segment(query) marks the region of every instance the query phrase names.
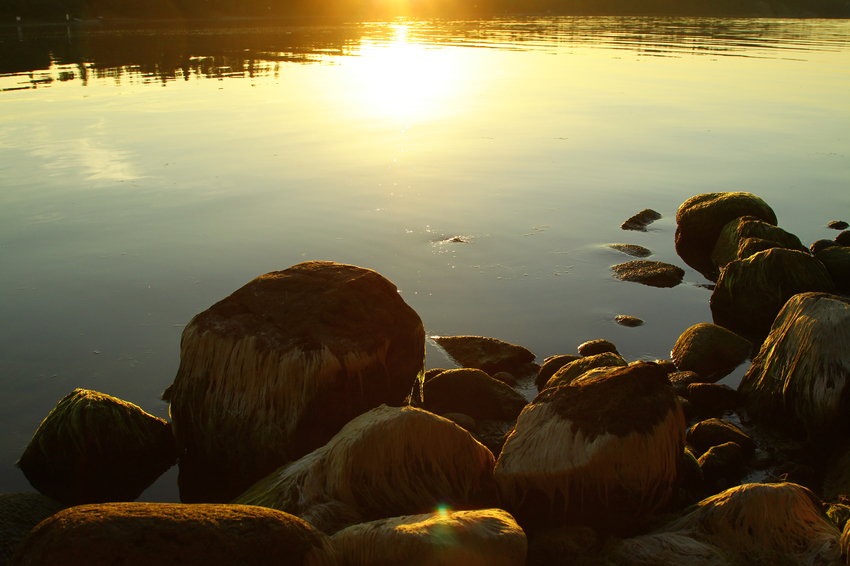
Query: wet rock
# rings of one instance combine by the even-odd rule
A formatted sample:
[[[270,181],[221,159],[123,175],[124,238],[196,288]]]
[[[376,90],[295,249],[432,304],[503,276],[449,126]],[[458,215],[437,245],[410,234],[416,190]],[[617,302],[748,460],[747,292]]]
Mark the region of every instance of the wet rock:
[[[643,260],[637,260],[612,266],[616,276],[623,281],[637,282],[645,285],[657,287],[673,287],[681,283],[684,276],[684,270],[676,266],[662,262]]]
[[[514,421],[527,403],[526,398],[506,384],[492,378],[483,371],[476,369],[455,369],[442,372],[424,383],[424,401],[420,403],[417,400],[418,395],[414,394],[411,399],[417,402],[417,406],[437,414],[452,413],[464,413],[475,419],[489,419]]]
[[[714,322],[746,337],[760,338],[766,335],[778,312],[789,298],[796,294],[811,291],[834,292],[834,285],[823,264],[807,253],[779,248],[774,248],[756,254],[746,259],[731,262],[723,270],[710,300],[710,304]]]
[[[206,566],[231,566],[235,564],[279,564],[283,566],[334,566],[338,562],[327,537],[299,518],[277,511],[256,507],[232,505],[194,505],[155,503],[108,503],[72,507],[56,514],[38,525],[19,546],[10,563],[15,566],[42,566],[48,564],[118,564],[130,566],[202,564]]]
[[[713,383],[723,378],[748,359],[753,345],[747,340],[727,329],[713,324],[701,323],[690,327],[678,338],[671,353],[673,361],[679,370],[696,372],[703,378],[703,383]]]
[[[815,255],[822,250],[827,248],[842,245],[833,240],[821,239],[816,241],[812,243],[809,249],[811,254]]]
[[[671,360],[656,360],[653,362],[663,367],[668,374],[678,371],[675,365]]]
[[[518,367],[534,361],[535,355],[526,348],[496,339],[474,336],[432,336],[431,338],[452,358],[462,367],[479,369],[491,375],[503,371],[515,374]]]
[[[114,501],[133,501],[163,473],[176,463],[176,450],[170,424],[145,412],[137,406],[105,394],[83,389],[76,389],[61,400],[41,424],[17,464],[32,485],[43,494],[68,506],[86,503]]]
[[[688,385],[684,395],[692,404],[697,413],[701,415],[720,415],[725,411],[734,409],[741,406],[741,399],[737,391],[725,385],[702,383],[694,383]]]
[[[688,386],[693,383],[703,383],[703,380],[701,376],[695,372],[691,371],[678,371],[668,374],[668,378],[677,394],[685,394]]]
[[[663,217],[660,213],[651,209],[645,209],[640,212],[632,216],[621,225],[621,229],[625,230],[646,231],[648,225]]]
[[[424,381],[426,381],[437,375],[442,372],[447,371],[447,369],[443,368],[433,368],[429,370],[427,370],[424,374]]]
[[[453,412],[449,413],[444,413],[439,415],[452,421],[466,430],[471,433],[476,433],[478,428],[476,420],[470,416],[462,413],[456,413]]]
[[[745,474],[745,462],[741,447],[732,441],[716,446],[710,447],[698,460],[702,471],[706,488],[712,493],[716,493],[739,483]]]
[[[581,359],[581,356],[573,355],[558,355],[547,358],[544,362],[539,371],[535,381],[538,391],[543,389],[548,381],[557,371],[570,362]]]
[[[609,352],[619,355],[616,346],[611,342],[605,339],[598,339],[586,342],[585,342],[578,346],[578,352],[581,356],[586,357]]]
[[[643,515],[663,507],[671,500],[682,463],[684,442],[684,416],[663,369],[652,362],[639,362],[577,385],[569,385],[543,390],[521,414],[503,449],[494,473],[504,504],[524,526],[551,526],[573,520],[592,526],[601,524],[607,527],[636,520]]]
[[[679,207],[676,217],[677,227],[675,237],[675,245],[677,253],[686,263],[714,282],[717,278],[718,270],[711,260],[711,254],[721,231],[727,223],[741,216],[753,216],[775,226],[777,222],[775,213],[761,198],[746,192],[703,193],[688,199]]]
[[[686,433],[686,441],[703,453],[716,446],[732,441],[740,447],[744,456],[749,457],[755,453],[755,444],[751,437],[735,425],[723,419],[711,418],[695,424]]]
[[[845,246],[850,246],[850,231],[844,231],[837,235],[834,241],[840,245]]]
[[[791,298],[776,318],[769,334],[739,386],[750,413],[760,418],[787,425],[802,425],[812,439],[816,439],[837,429],[845,430],[850,418],[848,379],[850,375],[850,351],[846,348],[850,340],[850,298],[821,293],[804,293]]]
[[[731,262],[749,257],[755,253],[775,247],[797,250],[803,252],[808,252],[807,248],[801,243],[798,237],[772,224],[763,221],[753,216],[744,216],[731,221],[724,226],[719,235],[711,256],[712,260],[719,270]]]
[[[815,256],[825,267],[831,278],[837,291],[841,293],[847,293],[850,289],[850,247],[839,246],[835,246],[819,251]]]
[[[614,352],[607,352],[591,356],[580,358],[565,365],[558,370],[545,384],[544,388],[556,387],[562,385],[568,385],[571,381],[592,369],[604,367],[623,367],[629,365],[624,358]]]
[[[8,493],[0,494],[0,565],[5,566],[19,544],[33,528],[41,522],[64,508],[59,502],[40,494],[39,493]]]
[[[515,387],[518,381],[516,377],[512,374],[508,372],[498,372],[494,374],[493,373],[492,378],[505,384],[511,387]]]
[[[629,327],[637,327],[643,325],[644,321],[641,319],[636,317],[625,315],[618,315],[614,318],[618,325]]]
[[[850,226],[847,222],[843,221],[833,221],[828,224],[829,229],[830,228],[836,230],[845,230]]]
[[[442,508],[436,512],[418,515],[382,519],[349,527],[335,534],[332,540],[342,562],[348,566],[366,566],[400,564],[450,564],[506,566],[524,566],[527,552],[526,535],[509,513],[500,509],[487,509],[467,511],[458,511]]]
[[[643,258],[652,255],[652,251],[642,246],[631,244],[624,244],[617,243],[613,244],[608,244],[609,247],[633,257]]]
[[[179,491],[183,502],[228,501],[283,464],[324,444],[350,419],[380,404],[401,404],[424,369],[424,327],[418,315],[402,300],[395,285],[372,270],[329,262],[308,262],[258,277],[194,318],[182,332],[180,368],[167,394],[180,456]]]
[[[285,465],[257,483],[233,503],[268,507],[299,515],[314,505],[328,501],[341,501],[367,520],[427,512],[442,504],[454,507],[473,506],[491,503],[494,455],[454,422],[420,409],[381,406],[352,420],[327,444],[298,460]]]

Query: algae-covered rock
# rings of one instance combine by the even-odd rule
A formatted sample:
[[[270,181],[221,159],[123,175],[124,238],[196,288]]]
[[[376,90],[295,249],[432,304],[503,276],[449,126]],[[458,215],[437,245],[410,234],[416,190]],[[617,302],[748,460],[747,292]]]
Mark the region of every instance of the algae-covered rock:
[[[76,389],[61,400],[40,425],[17,464],[34,488],[49,497],[68,505],[114,501],[133,501],[163,473],[176,463],[176,452],[170,424],[145,412],[136,405],[95,391]]]
[[[643,258],[652,255],[652,251],[645,247],[633,244],[627,244],[615,243],[613,244],[608,244],[608,247],[626,254],[633,257]]]
[[[323,445],[350,419],[381,404],[401,405],[424,370],[425,334],[421,319],[402,299],[395,285],[372,270],[330,262],[308,262],[258,277],[192,319],[182,333],[181,362],[173,384],[167,391],[180,457],[179,491],[183,502],[219,502],[228,501],[284,463]]]
[[[843,293],[850,291],[850,247],[840,246],[834,246],[818,252],[815,257],[823,264],[832,279],[837,291]]]
[[[491,494],[494,457],[490,451],[454,422],[420,409],[381,406],[352,420],[326,445],[296,461],[287,464],[259,481],[233,503],[270,507],[298,515],[314,505],[329,501],[340,501],[368,520],[426,512],[441,504],[460,507],[487,501]]]
[[[804,293],[792,297],[777,316],[768,336],[738,387],[751,413],[778,422],[786,422],[790,419],[796,424],[801,424],[811,437],[820,437],[822,433],[847,430],[850,425],[850,408],[848,404],[850,365],[850,299],[825,293]]]
[[[587,341],[578,346],[578,353],[584,357],[610,352],[619,355],[619,353],[615,345],[607,339],[596,339],[598,340]]]
[[[329,538],[299,518],[277,511],[258,507],[214,504],[108,503],[73,507],[54,515],[37,526],[21,544],[10,562],[10,566],[78,565],[174,566],[189,565],[220,566],[274,564],[282,566],[335,566],[339,564]]]
[[[546,358],[546,359],[540,368],[535,381],[538,391],[544,389],[547,382],[560,368],[573,361],[581,359],[581,356],[575,355],[557,355]]]
[[[425,381],[423,401],[417,402],[417,395],[412,395],[412,400],[422,408],[437,414],[454,413],[464,413],[476,419],[515,420],[528,401],[511,386],[494,379],[481,370],[463,368],[444,371]]]
[[[577,384],[544,389],[522,412],[502,451],[494,473],[504,504],[523,524],[578,522],[585,524],[606,524],[627,521],[663,507],[671,500],[682,465],[685,421],[681,408],[663,369],[652,362],[640,362]]]
[[[535,355],[524,347],[492,338],[473,336],[432,336],[431,338],[453,359],[462,367],[479,369],[491,375],[501,371],[513,373],[523,366],[534,361]]]
[[[764,337],[779,311],[788,299],[797,294],[810,291],[834,293],[834,285],[823,264],[807,253],[779,248],[773,248],[744,259],[731,262],[723,270],[712,294],[710,304],[714,322],[746,337]]]
[[[615,265],[611,267],[615,273],[616,277],[624,281],[638,282],[645,285],[657,287],[673,287],[681,283],[684,276],[684,270],[674,265],[662,262],[643,260],[637,260]]]
[[[432,513],[383,519],[351,526],[335,534],[331,540],[345,566],[393,566],[402,564],[413,566],[448,565],[479,566],[523,566],[526,560],[527,542],[525,534],[510,514],[500,509],[457,511],[444,507]]]
[[[692,371],[698,373],[704,383],[714,383],[730,373],[748,358],[752,349],[752,343],[727,329],[713,324],[705,323],[700,323],[688,328],[677,340],[671,353],[672,359],[679,371]]]
[[[594,355],[577,359],[565,365],[555,372],[545,385],[543,389],[563,385],[568,385],[574,379],[580,376],[591,369],[606,367],[614,368],[627,366],[628,362],[618,354],[613,352],[606,352]]]
[[[789,233],[771,223],[765,222],[754,216],[743,216],[730,221],[724,226],[719,235],[711,256],[712,260],[719,270],[732,261],[743,259],[760,251],[774,247],[778,247],[805,252],[809,251],[796,236]]]
[[[662,215],[656,211],[651,209],[645,209],[640,212],[632,216],[621,225],[621,229],[626,230],[643,231],[647,231],[647,226],[653,222],[662,218]]]
[[[718,274],[717,269],[711,260],[711,254],[722,229],[729,222],[741,216],[753,216],[773,225],[777,224],[776,215],[769,205],[758,196],[744,192],[725,192],[723,193],[708,193],[695,196],[687,200],[679,207],[676,217],[677,227],[675,235],[675,245],[677,253],[689,265],[711,280],[715,280]]]

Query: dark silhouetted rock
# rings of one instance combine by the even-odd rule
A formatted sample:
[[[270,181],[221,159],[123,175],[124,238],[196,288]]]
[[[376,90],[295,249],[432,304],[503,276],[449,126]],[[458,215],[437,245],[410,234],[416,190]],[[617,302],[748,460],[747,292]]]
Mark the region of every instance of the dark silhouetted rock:
[[[691,371],[683,371],[679,372],[668,373],[668,378],[673,386],[676,393],[680,395],[685,394],[689,385],[693,383],[702,383],[704,382],[701,376],[695,372]]]
[[[37,524],[65,508],[61,503],[38,493],[27,492],[29,493],[8,493],[0,494],[0,566],[6,566],[18,545]]]
[[[581,359],[581,356],[573,355],[558,355],[556,356],[551,356],[545,360],[539,371],[535,381],[538,391],[543,389],[548,381],[557,371],[570,362]]]
[[[741,400],[737,391],[725,385],[704,383],[695,383],[688,385],[684,395],[692,404],[697,413],[701,415],[717,415],[721,414],[725,411],[734,409],[741,406]]]
[[[192,565],[217,566],[232,566],[236,564],[278,564],[282,566],[334,566],[338,561],[327,537],[299,518],[274,510],[242,505],[196,505],[153,503],[107,503],[72,507],[56,514],[38,525],[21,544],[10,562],[11,566],[37,566],[67,564],[146,566],[153,564],[164,566]]]
[[[686,441],[703,453],[707,451],[712,447],[731,442],[737,444],[742,450],[744,455],[748,457],[753,455],[755,451],[755,444],[751,437],[735,425],[723,419],[712,418],[695,424],[686,432]]]
[[[637,327],[643,325],[644,321],[641,319],[633,316],[625,315],[617,315],[615,318],[616,323],[622,326],[629,327]]]
[[[711,280],[715,281],[719,271],[711,260],[711,254],[721,231],[728,222],[743,216],[754,216],[770,224],[777,225],[776,213],[761,198],[746,192],[702,193],[689,199],[679,207],[676,217],[677,227],[675,237],[676,251],[685,262]]]
[[[650,256],[652,254],[651,250],[641,246],[632,244],[608,244],[608,247],[624,253],[630,256],[642,258]]]
[[[850,247],[839,246],[835,246],[819,251],[815,256],[825,267],[831,278],[837,291],[843,293],[850,291]]]
[[[394,284],[372,270],[329,262],[309,262],[260,276],[193,318],[182,333],[180,368],[167,394],[180,456],[179,490],[182,502],[227,502],[281,465],[324,444],[352,418],[380,404],[402,404],[424,369],[424,327],[418,315],[403,301]]]
[[[752,344],[748,341],[727,329],[713,324],[701,323],[690,327],[678,338],[671,353],[674,362],[679,370],[696,372],[701,376],[704,383],[714,383],[730,373],[741,364],[748,359],[752,349]]]
[[[850,231],[844,231],[837,235],[834,241],[840,245],[845,246],[850,246]]]
[[[619,355],[619,353],[615,345],[607,339],[598,339],[586,342],[585,342],[578,346],[578,353],[584,357],[610,352]]]
[[[733,261],[725,267],[709,300],[714,322],[746,337],[760,338],[766,335],[774,319],[787,300],[796,294],[809,291],[834,292],[834,285],[824,265],[808,253],[778,248],[774,248],[756,254],[746,259]]]
[[[684,270],[676,266],[662,262],[643,260],[637,260],[612,266],[616,276],[623,281],[637,282],[645,285],[657,287],[673,287],[681,283],[684,276]]]
[[[137,406],[102,393],[77,388],[62,399],[41,424],[17,464],[34,487],[43,494],[66,505],[115,501],[133,501],[162,474],[176,463],[176,450],[170,424],[145,412]]]
[[[464,368],[444,371],[424,382],[424,400],[419,406],[416,393],[411,399],[420,407],[437,414],[452,413],[464,413],[475,419],[515,420],[527,403],[526,399],[512,387],[491,377],[481,370]]]
[[[516,377],[511,373],[502,371],[503,372],[497,372],[490,377],[505,384],[511,387],[515,387],[518,381]]]
[[[833,240],[820,239],[812,243],[809,249],[811,254],[815,255],[822,250],[827,248],[842,245]]]
[[[715,493],[739,483],[745,474],[745,461],[741,447],[732,441],[709,448],[698,460],[701,468],[706,488]]]
[[[763,221],[753,216],[744,216],[731,221],[724,226],[719,235],[711,256],[713,262],[720,270],[732,261],[746,258],[760,251],[774,247],[779,247],[804,252],[808,252],[807,248],[801,243],[798,237],[772,224]]]
[[[627,366],[629,363],[618,354],[611,352],[607,352],[599,354],[580,358],[565,365],[558,370],[546,383],[545,388],[567,385],[573,380],[590,370],[598,368],[609,367],[613,368]]]
[[[432,339],[452,358],[462,367],[479,369],[491,375],[498,372],[503,371],[514,373],[519,367],[534,361],[535,355],[526,348],[496,339],[476,336],[433,336]]]
[[[662,218],[661,214],[651,209],[645,209],[640,212],[632,216],[621,225],[621,229],[625,230],[646,231],[647,226],[653,222]]]
[[[847,222],[843,221],[833,221],[828,224],[829,229],[830,228],[836,230],[845,230],[849,227],[850,227]]]

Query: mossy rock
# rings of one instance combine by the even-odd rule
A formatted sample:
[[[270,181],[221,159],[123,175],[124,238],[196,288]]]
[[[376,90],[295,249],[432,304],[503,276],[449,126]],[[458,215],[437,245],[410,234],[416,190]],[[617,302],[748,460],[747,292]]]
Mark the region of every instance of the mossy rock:
[[[162,474],[176,463],[176,450],[170,423],[147,413],[134,404],[95,391],[76,389],[62,399],[41,424],[17,464],[33,486],[44,495],[68,505],[117,501],[133,501]]]
[[[515,420],[527,403],[526,399],[512,387],[491,377],[481,370],[464,368],[444,371],[424,382],[424,401],[418,402],[416,393],[410,397],[417,406],[437,414],[454,413],[463,413],[475,419]]]
[[[752,343],[727,329],[713,324],[705,323],[700,323],[688,328],[677,340],[671,353],[674,362],[680,371],[693,371],[700,375],[703,383],[713,383],[721,379],[730,373],[748,358],[752,349]]]
[[[684,276],[684,270],[674,265],[662,262],[643,260],[637,260],[611,266],[614,272],[616,277],[624,281],[635,282],[654,287],[673,287],[681,283]]]
[[[545,385],[544,389],[570,384],[576,378],[590,370],[603,367],[609,367],[614,368],[627,366],[628,362],[618,354],[613,352],[606,352],[581,358],[568,363],[555,372]]]
[[[477,336],[432,336],[431,338],[454,360],[464,368],[470,368],[479,369],[491,375],[503,371],[517,375],[518,370],[525,365],[534,361],[536,356],[524,347],[497,339]]]
[[[721,269],[731,262],[740,259],[744,259],[760,251],[774,247],[786,248],[804,252],[808,252],[807,248],[802,244],[798,237],[770,223],[765,222],[754,216],[744,216],[728,222],[721,231],[712,253],[711,258],[717,268]]]
[[[581,356],[577,355],[558,355],[547,358],[541,366],[535,381],[538,391],[543,390],[545,387],[549,379],[561,368],[571,362],[581,359]]]

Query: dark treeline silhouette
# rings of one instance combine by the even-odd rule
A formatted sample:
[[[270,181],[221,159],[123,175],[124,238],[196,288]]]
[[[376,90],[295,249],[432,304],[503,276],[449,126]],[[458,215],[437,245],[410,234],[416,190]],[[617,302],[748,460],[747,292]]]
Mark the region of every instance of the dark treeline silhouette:
[[[623,15],[828,17],[850,17],[850,0],[0,0],[0,24],[31,23],[42,23],[105,19],[170,20],[206,20],[210,19],[327,16],[361,19],[396,16],[429,17],[477,17],[504,14]]]

